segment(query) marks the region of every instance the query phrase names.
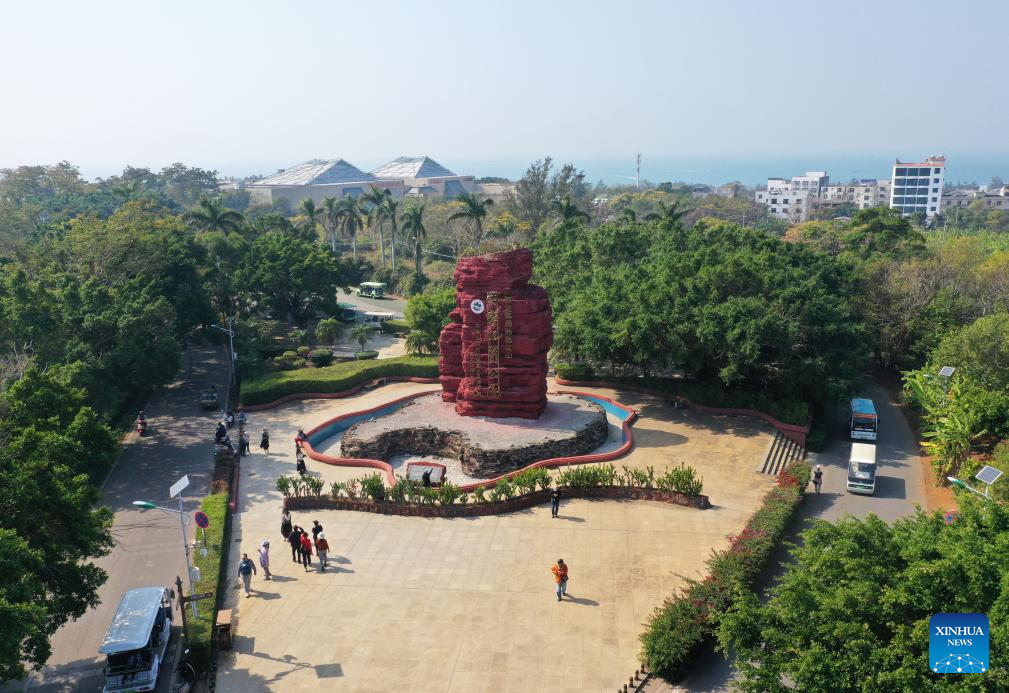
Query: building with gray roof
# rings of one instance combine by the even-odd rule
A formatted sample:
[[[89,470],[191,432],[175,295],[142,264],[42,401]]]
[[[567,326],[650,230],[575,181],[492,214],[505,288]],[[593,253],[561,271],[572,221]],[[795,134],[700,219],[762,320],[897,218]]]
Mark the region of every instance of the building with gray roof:
[[[421,196],[440,195],[451,198],[476,190],[475,176],[459,176],[439,163],[427,156],[413,157],[402,156],[395,159],[372,171],[371,174],[381,181],[400,181],[409,196]]]
[[[280,199],[286,199],[295,207],[305,198],[311,198],[319,205],[327,197],[359,196],[374,187],[391,191],[395,197],[402,197],[404,189],[402,181],[395,179],[380,179],[357,168],[343,159],[313,159],[280,171],[247,186],[255,203],[269,205]]]

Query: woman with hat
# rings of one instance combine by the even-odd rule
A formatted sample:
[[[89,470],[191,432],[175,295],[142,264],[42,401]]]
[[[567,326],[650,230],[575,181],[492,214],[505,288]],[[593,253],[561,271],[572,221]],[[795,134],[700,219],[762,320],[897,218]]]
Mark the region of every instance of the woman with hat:
[[[266,580],[271,580],[269,551],[270,545],[269,541],[263,541],[259,550],[259,561],[260,565],[264,571]]]
[[[320,532],[316,539],[316,549],[321,566],[321,570],[324,571],[328,564],[328,557],[329,547],[325,532]]]

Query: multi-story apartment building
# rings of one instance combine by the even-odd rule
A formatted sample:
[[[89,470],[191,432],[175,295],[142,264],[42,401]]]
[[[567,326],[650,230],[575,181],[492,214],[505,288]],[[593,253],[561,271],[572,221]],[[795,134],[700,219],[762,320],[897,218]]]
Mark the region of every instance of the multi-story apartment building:
[[[835,184],[826,186],[821,193],[820,202],[831,206],[847,202],[855,204],[860,209],[889,205],[890,191],[890,180],[864,179],[843,184]]]
[[[1004,186],[999,189],[967,191],[960,190],[943,193],[941,197],[941,208],[945,211],[968,206],[979,201],[987,209],[992,209],[998,211],[1009,211],[1009,186]]]
[[[815,199],[808,190],[791,190],[778,188],[756,191],[756,202],[767,205],[769,213],[773,216],[794,223],[798,223],[809,220],[812,200]]]
[[[775,177],[767,179],[767,190],[756,191],[756,202],[767,205],[771,216],[796,223],[808,220],[813,201],[819,198],[823,189],[829,185],[829,177],[825,171],[807,171],[804,175],[792,177],[788,179]]]
[[[942,211],[942,196],[945,162],[945,158],[941,155],[927,158],[924,162],[909,163],[896,160],[892,170],[890,201],[890,207],[898,209],[905,215],[922,212],[930,219]]]

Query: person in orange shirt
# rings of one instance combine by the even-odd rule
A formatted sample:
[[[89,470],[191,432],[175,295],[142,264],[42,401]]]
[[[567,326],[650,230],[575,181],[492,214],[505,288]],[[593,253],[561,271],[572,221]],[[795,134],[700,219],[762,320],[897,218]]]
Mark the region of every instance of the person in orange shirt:
[[[566,592],[566,587],[568,580],[568,566],[563,560],[559,558],[556,563],[551,569],[555,577],[557,600],[561,601]]]

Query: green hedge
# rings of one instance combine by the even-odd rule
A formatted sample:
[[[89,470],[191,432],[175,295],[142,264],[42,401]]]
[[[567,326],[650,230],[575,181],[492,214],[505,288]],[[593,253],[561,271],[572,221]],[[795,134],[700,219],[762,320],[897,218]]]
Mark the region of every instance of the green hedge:
[[[766,494],[760,508],[751,516],[742,532],[731,539],[730,548],[713,554],[707,562],[709,575],[701,581],[688,581],[686,586],[654,611],[641,638],[642,648],[641,655],[651,671],[668,679],[683,677],[701,649],[714,635],[720,615],[728,609],[742,589],[750,589],[765,566],[775,548],[782,538],[802,498],[811,474],[809,465],[803,462],[791,463],[779,476],[777,486]]]
[[[188,612],[191,647],[194,665],[198,671],[205,673],[209,671],[212,664],[212,643],[216,618],[216,606],[219,597],[218,588],[226,589],[228,584],[227,555],[227,547],[223,546],[225,525],[228,508],[228,492],[207,495],[202,502],[201,509],[209,516],[210,524],[206,532],[208,554],[204,557],[198,549],[194,556],[194,564],[201,570],[201,579],[194,587],[196,593],[209,592],[214,594],[213,598],[198,601],[199,618],[194,622],[191,617],[191,611]],[[197,538],[202,539],[201,533],[197,533]],[[188,582],[183,583],[188,591]]]
[[[307,392],[326,393],[341,392],[378,377],[393,376],[438,377],[438,357],[405,356],[396,358],[345,362],[326,367],[271,373],[248,379],[243,382],[241,390],[241,404],[248,405],[268,403],[287,395]]]
[[[361,361],[366,360],[373,360],[378,358],[378,352],[373,350],[365,350],[361,351],[355,352],[354,356],[355,360]]]
[[[593,375],[591,367],[584,365],[557,365],[555,369],[558,376],[567,380],[599,381],[643,387],[666,393],[670,396],[682,396],[696,404],[714,407],[752,409],[769,414],[783,423],[806,425],[810,422],[810,406],[805,402],[781,400],[762,393],[727,389],[718,382],[685,381],[670,378]]]
[[[408,333],[410,327],[406,320],[393,319],[391,320],[383,321],[381,324],[381,331],[386,334]]]

